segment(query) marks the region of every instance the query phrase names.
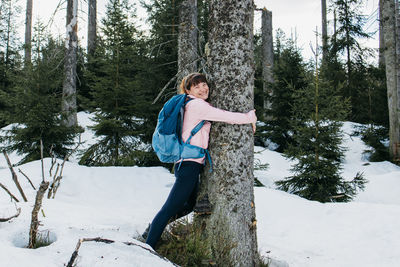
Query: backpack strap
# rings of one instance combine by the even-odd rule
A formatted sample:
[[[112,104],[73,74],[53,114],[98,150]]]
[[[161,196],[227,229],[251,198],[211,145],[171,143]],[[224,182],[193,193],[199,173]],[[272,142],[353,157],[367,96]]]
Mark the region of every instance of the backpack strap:
[[[190,144],[190,141],[193,136],[202,128],[205,122],[205,120],[203,120],[197,124],[193,129],[191,132],[190,136],[185,143]]]

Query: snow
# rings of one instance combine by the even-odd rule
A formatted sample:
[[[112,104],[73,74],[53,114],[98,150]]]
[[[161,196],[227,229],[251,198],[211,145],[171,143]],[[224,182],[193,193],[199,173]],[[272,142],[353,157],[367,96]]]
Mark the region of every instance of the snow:
[[[19,168],[26,173],[37,187],[41,181],[41,162],[37,161],[15,167],[21,184],[29,201],[16,203],[22,211],[19,217],[0,223],[0,251],[1,265],[11,267],[28,266],[62,266],[67,264],[80,238],[91,238],[98,237],[115,240],[112,244],[93,242],[82,242],[76,262],[78,266],[173,266],[172,264],[152,254],[139,246],[150,248],[132,237],[143,232],[165,200],[174,181],[174,177],[167,169],[160,167],[87,167],[78,165],[75,157],[64,166],[64,176],[54,199],[43,198],[43,209],[45,217],[40,213],[40,232],[48,233],[52,242],[49,246],[36,249],[27,249],[29,227],[35,192],[23,176],[17,172]],[[365,146],[358,136],[350,136],[354,124],[346,122],[343,127],[345,139],[343,145],[348,148],[342,175],[347,179],[352,179],[357,172],[363,172],[368,182],[364,191],[359,193],[353,202],[345,203],[322,203],[311,201],[277,190],[273,182],[290,175],[291,162],[278,153],[261,147],[255,147],[255,156],[262,164],[269,163],[269,169],[255,171],[255,175],[266,187],[255,187],[258,245],[261,255],[272,260],[272,266],[311,267],[400,266],[400,232],[397,225],[400,220],[400,167],[387,162],[368,162],[362,155]],[[17,198],[22,199],[12,181],[10,172],[3,156],[0,156],[0,180]],[[4,190],[0,189],[0,218],[9,217],[16,213],[16,208]],[[92,123],[89,114],[78,113],[79,124],[86,127]],[[87,127],[82,137],[86,147],[94,142],[92,133]],[[46,180],[50,180],[49,169],[52,161],[46,157],[44,163]],[[13,163],[18,162],[21,157],[11,152],[10,158]],[[124,242],[131,242],[138,245],[127,246]]]

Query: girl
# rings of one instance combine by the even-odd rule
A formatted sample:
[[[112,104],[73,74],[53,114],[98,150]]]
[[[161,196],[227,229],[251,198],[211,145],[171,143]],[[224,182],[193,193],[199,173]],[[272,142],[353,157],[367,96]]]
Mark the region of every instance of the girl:
[[[192,130],[197,124],[203,120],[207,121],[196,135],[192,137],[190,144],[207,149],[211,124],[209,121],[213,121],[224,122],[232,124],[251,124],[255,132],[255,124],[257,119],[254,110],[244,113],[231,112],[212,107],[207,101],[209,94],[209,88],[205,75],[198,73],[192,73],[185,77],[182,81],[180,88],[182,94],[186,93],[189,97],[193,99],[186,104],[182,129],[182,139],[184,143],[189,137]],[[168,222],[179,218],[191,212],[196,202],[199,179],[199,175],[205,162],[205,157],[201,158],[184,159],[179,168],[175,165],[175,172],[176,180],[165,203],[151,223],[146,242],[149,245],[154,248]]]

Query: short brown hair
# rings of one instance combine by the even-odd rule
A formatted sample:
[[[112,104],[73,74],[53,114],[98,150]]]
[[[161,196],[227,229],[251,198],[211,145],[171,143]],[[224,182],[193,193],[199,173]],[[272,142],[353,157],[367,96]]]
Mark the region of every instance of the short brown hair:
[[[200,83],[204,82],[208,84],[207,80],[204,74],[198,73],[191,73],[183,78],[181,83],[180,86],[180,94],[182,94],[186,93],[185,89],[188,90],[190,90],[191,86],[195,86]]]

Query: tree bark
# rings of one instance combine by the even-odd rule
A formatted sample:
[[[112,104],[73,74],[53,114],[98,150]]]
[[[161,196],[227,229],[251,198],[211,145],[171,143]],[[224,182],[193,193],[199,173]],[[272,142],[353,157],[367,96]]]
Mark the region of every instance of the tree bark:
[[[327,13],[326,0],[321,0],[321,4],[322,22],[322,41],[323,61],[326,60],[328,51],[328,46],[327,23]]]
[[[32,16],[33,0],[27,0],[26,12],[25,31],[25,64],[30,63],[31,63],[31,46],[32,26]]]
[[[206,171],[202,181],[199,200],[207,191],[212,208],[212,213],[203,220],[199,218],[197,223],[205,227],[205,234],[208,238],[213,257],[218,266],[257,266],[257,249],[256,226],[253,186],[254,182],[253,169],[253,133],[250,125],[235,125],[214,122],[210,134],[210,142],[209,147],[213,163],[213,171],[210,173]],[[209,44],[210,52],[208,61],[210,88],[210,101],[213,106],[227,110],[241,112],[246,112],[253,109],[254,95],[254,83],[253,20],[254,4],[252,0],[210,0],[209,27]]]
[[[65,47],[66,45],[66,52],[64,70],[64,78],[63,87],[62,102],[63,124],[68,127],[72,127],[77,125],[77,117],[76,94],[76,82],[77,48],[78,44],[77,33],[77,20],[78,4],[78,0],[68,0],[67,7],[66,40]]]
[[[97,31],[97,0],[89,0],[88,5],[88,39],[87,48],[88,54],[92,56],[95,50],[96,45]]]
[[[272,108],[272,103],[271,99],[273,91],[270,84],[274,82],[273,75],[273,39],[272,16],[272,12],[264,8],[262,11],[262,63],[263,88],[264,96],[264,119],[267,121],[272,120],[272,116],[269,115]]]
[[[396,44],[396,59],[397,85],[396,83],[397,89],[397,120],[399,132],[398,140],[396,148],[396,158],[399,164],[400,162],[400,110],[400,5],[399,0],[395,0],[395,16],[396,24],[395,22],[396,28],[395,38]]]
[[[380,67],[384,67],[385,66],[384,49],[384,41],[383,22],[383,16],[382,12],[383,8],[383,0],[379,0],[379,56],[378,63]]]
[[[177,89],[179,93],[179,86],[181,81],[183,77],[193,72],[197,72],[197,60],[198,56],[197,49],[197,36],[198,32],[197,19],[197,0],[184,0],[181,5],[179,11],[179,18],[180,22],[179,26],[178,43],[178,87]]]
[[[392,160],[398,160],[400,156],[399,146],[400,136],[399,117],[397,84],[398,82],[398,72],[396,46],[396,42],[398,42],[398,36],[396,36],[396,27],[395,4],[393,0],[382,0],[383,4],[383,8],[382,12],[383,18],[383,26],[385,46],[385,51],[384,49],[386,72],[387,91],[389,115],[389,140],[390,138],[389,150]]]

